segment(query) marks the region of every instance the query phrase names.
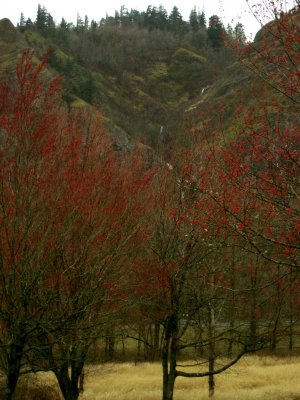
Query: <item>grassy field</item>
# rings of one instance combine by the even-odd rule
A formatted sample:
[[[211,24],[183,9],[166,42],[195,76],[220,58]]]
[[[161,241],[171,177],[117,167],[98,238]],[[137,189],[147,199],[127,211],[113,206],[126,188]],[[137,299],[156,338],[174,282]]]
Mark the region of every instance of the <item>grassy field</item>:
[[[250,356],[243,359],[231,369],[216,377],[215,400],[300,400],[300,357],[281,358]],[[161,396],[161,368],[159,364],[142,363],[135,365],[131,363],[116,363],[92,366],[86,369],[85,386],[85,391],[80,400],[159,400]],[[29,378],[22,377],[23,396],[16,399],[45,399],[58,400],[60,397],[55,387],[55,378],[49,373],[41,373]],[[177,378],[174,400],[203,400],[208,398],[207,378]],[[41,395],[46,386],[47,396]]]
[[[269,357],[263,358],[254,356],[245,358],[228,371],[216,377],[216,383],[215,400],[300,400],[300,358],[291,358],[277,359]],[[82,399],[91,400],[152,400],[161,399],[161,368],[159,364],[113,364],[91,368],[87,373],[86,382],[86,392]],[[208,398],[207,378],[177,378],[174,400],[203,400]]]

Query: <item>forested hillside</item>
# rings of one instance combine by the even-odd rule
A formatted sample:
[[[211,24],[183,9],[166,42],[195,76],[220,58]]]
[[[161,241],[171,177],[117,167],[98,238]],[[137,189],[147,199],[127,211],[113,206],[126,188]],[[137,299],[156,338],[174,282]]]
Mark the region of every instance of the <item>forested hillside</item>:
[[[224,45],[227,38],[236,39],[242,43],[245,41],[243,26],[239,23],[234,27],[229,26],[225,29],[217,15],[207,17],[204,12],[196,12],[196,8],[191,11],[189,21],[184,21],[177,6],[168,14],[162,5],[158,8],[150,6],[145,11],[127,10],[124,6],[113,16],[108,16],[100,21],[89,20],[78,15],[76,26],[63,19],[56,26],[51,15],[44,7],[39,6],[35,20],[26,19],[22,13],[18,29],[25,38],[28,45],[36,49],[36,55],[40,57],[50,48],[51,52],[49,63],[54,73],[62,74],[64,78],[64,99],[72,107],[82,106],[86,103],[103,108],[108,122],[109,129],[116,132],[120,129],[152,146],[157,146],[161,126],[170,136],[175,129],[186,102],[200,95],[203,88],[211,84],[223,74],[225,68],[232,63],[234,56],[232,51]]]
[[[42,387],[40,398],[59,398],[58,389],[65,400],[77,400],[84,389],[84,371],[90,364],[129,360],[136,363],[160,361],[162,368],[162,400],[173,400],[176,378],[207,378],[209,398],[215,395],[215,375],[228,370],[247,353],[296,354],[299,348],[300,152],[299,112],[300,96],[299,54],[300,20],[299,1],[290,11],[283,10],[271,0],[263,3],[271,17],[251,42],[247,42],[241,24],[224,27],[218,16],[191,10],[189,21],[184,21],[177,6],[168,14],[164,8],[150,6],[143,12],[122,8],[113,15],[96,22],[78,16],[76,25],[64,20],[56,24],[48,10],[39,5],[35,20],[21,14],[20,23],[15,28],[7,18],[0,21],[0,384],[4,400],[25,399],[19,377],[50,370],[58,381],[51,393]],[[266,14],[258,8],[256,16],[264,20]]]

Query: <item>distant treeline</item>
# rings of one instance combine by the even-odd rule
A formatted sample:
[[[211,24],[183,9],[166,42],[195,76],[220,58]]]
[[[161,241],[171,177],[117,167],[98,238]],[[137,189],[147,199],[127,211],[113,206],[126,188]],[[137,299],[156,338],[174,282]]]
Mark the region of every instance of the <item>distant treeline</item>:
[[[166,9],[161,5],[157,7],[149,5],[145,11],[140,11],[133,9],[129,10],[123,5],[119,11],[115,11],[115,16],[107,16],[98,22],[93,19],[90,21],[87,15],[82,19],[78,13],[76,24],[68,23],[64,17],[59,24],[56,24],[52,16],[44,6],[38,5],[37,15],[34,22],[29,18],[26,19],[23,13],[21,13],[20,21],[18,25],[21,31],[35,28],[41,33],[46,36],[53,36],[57,30],[67,32],[71,30],[79,33],[94,32],[105,27],[114,27],[123,28],[134,27],[141,29],[169,31],[177,35],[183,36],[191,32],[195,34],[202,31],[207,34],[207,43],[214,48],[218,48],[222,46],[226,37],[237,39],[245,41],[244,25],[239,22],[233,27],[229,24],[225,28],[218,15],[213,15],[207,20],[204,10],[200,11],[195,7],[191,10],[188,22],[184,20],[178,8],[175,5],[169,15]]]

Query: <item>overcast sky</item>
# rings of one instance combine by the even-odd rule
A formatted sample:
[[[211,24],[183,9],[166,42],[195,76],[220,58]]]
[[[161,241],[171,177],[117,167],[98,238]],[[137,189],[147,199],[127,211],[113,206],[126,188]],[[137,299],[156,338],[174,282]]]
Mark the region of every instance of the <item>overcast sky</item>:
[[[225,26],[229,23],[233,25],[239,21],[244,24],[247,35],[256,33],[260,26],[251,13],[246,0],[158,0],[110,0],[106,1],[96,0],[2,0],[0,10],[0,18],[8,17],[15,26],[19,21],[21,12],[24,13],[25,19],[30,18],[34,21],[36,17],[37,9],[39,3],[44,6],[52,16],[56,22],[60,22],[63,16],[69,22],[76,22],[77,16],[77,12],[83,19],[86,14],[91,21],[92,18],[98,22],[107,15],[114,15],[115,10],[120,10],[121,5],[125,5],[129,10],[132,8],[141,11],[145,10],[149,4],[158,7],[161,3],[166,9],[169,14],[175,4],[178,7],[185,20],[188,20],[189,15],[194,6],[201,11],[204,9],[207,19],[214,14],[219,15],[222,19]],[[251,4],[256,1],[250,0]]]

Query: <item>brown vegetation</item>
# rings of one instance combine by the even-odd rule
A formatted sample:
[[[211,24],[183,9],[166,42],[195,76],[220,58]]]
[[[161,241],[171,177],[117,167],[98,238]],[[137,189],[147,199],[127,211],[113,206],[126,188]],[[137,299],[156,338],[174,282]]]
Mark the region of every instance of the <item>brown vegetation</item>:
[[[295,400],[299,399],[300,385],[298,377],[298,371],[300,367],[300,357],[289,357],[285,358],[250,356],[242,359],[236,366],[216,377],[217,387],[215,400]],[[142,363],[138,364],[130,363],[115,363],[88,367],[86,374],[86,388],[81,400],[155,400],[161,397],[161,366],[157,363]],[[56,400],[60,399],[54,378],[50,373],[39,373],[34,376],[26,377],[21,380],[16,396],[16,400],[29,400],[33,399],[46,400]],[[208,396],[206,379],[184,379],[179,377],[176,384],[175,400],[206,400]]]

